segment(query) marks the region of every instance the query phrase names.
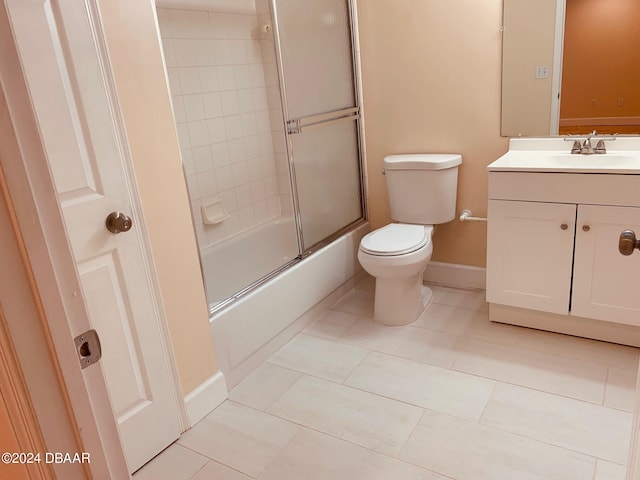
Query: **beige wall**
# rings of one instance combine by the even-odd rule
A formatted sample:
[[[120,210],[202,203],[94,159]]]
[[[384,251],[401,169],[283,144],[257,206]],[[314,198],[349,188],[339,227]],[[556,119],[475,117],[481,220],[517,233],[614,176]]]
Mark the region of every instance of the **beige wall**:
[[[485,216],[487,203],[487,179],[486,166],[505,152],[508,147],[507,139],[500,137],[500,114],[501,26],[502,0],[479,1],[475,0],[430,1],[400,0],[359,0],[358,7],[365,117],[368,181],[369,210],[372,226],[376,228],[390,221],[389,208],[382,169],[384,155],[403,153],[449,152],[462,154],[463,162],[459,174],[457,210],[471,209],[474,215]],[[457,220],[438,228],[434,240],[434,253],[431,260],[484,267],[486,254],[486,225],[482,223],[462,223]]]
[[[175,125],[172,114],[156,26],[153,1],[103,0],[99,2],[118,92],[120,98],[137,180],[168,322],[183,393],[190,392],[216,372],[217,368],[208,321],[208,315],[186,187],[183,173]]]
[[[504,0],[504,34],[502,88],[502,134],[507,136],[530,135],[550,135],[550,125],[553,67],[556,8],[556,0]],[[548,77],[543,79],[535,78],[536,66],[548,66]]]

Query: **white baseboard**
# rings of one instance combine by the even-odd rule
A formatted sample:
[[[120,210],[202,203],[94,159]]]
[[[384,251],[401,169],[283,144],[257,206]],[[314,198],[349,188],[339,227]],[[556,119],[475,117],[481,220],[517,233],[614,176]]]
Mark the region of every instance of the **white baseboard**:
[[[184,399],[189,420],[189,427],[192,427],[212,411],[226,399],[229,397],[223,372],[219,371],[204,382],[191,392],[185,395]]]
[[[436,262],[430,262],[427,267],[423,278],[425,282],[433,283],[463,288],[469,288],[486,289],[486,268],[448,263]]]

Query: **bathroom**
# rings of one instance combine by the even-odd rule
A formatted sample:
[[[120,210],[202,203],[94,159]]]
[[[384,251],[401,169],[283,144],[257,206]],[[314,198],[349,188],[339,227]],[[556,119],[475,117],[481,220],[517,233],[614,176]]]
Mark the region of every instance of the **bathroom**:
[[[296,455],[299,448],[318,448],[319,463],[333,461],[337,464],[332,473],[340,477],[341,468],[349,468],[350,462],[348,455],[340,456],[320,439],[300,433],[298,437],[281,450],[278,456],[261,471],[264,465],[238,459],[215,440],[211,440],[209,445],[203,445],[211,433],[235,418],[240,422],[243,417],[242,408],[247,406],[303,426],[390,455],[426,469],[455,478],[485,478],[473,476],[486,468],[486,478],[500,478],[510,470],[497,467],[495,471],[469,453],[470,467],[458,470],[446,463],[411,448],[418,443],[417,437],[428,446],[438,435],[425,432],[430,428],[446,436],[451,429],[464,427],[435,418],[420,422],[426,427],[424,432],[418,426],[400,452],[384,442],[394,443],[390,438],[375,439],[370,442],[362,439],[367,434],[362,431],[352,436],[346,432],[363,427],[356,422],[333,423],[332,413],[329,408],[323,409],[322,402],[330,403],[335,400],[339,411],[342,406],[332,395],[350,395],[344,392],[325,393],[322,389],[323,381],[311,377],[334,381],[393,399],[399,399],[420,405],[420,393],[397,393],[403,390],[403,384],[412,380],[419,384],[418,366],[413,377],[410,373],[402,380],[384,376],[389,372],[399,372],[402,367],[386,354],[440,366],[449,364],[448,355],[432,344],[439,341],[448,344],[459,339],[446,334],[460,333],[459,327],[472,337],[503,344],[523,346],[534,351],[564,355],[571,359],[559,369],[563,375],[579,371],[581,367],[573,363],[577,357],[584,361],[600,355],[594,351],[583,357],[584,352],[571,354],[562,351],[572,347],[560,343],[565,340],[579,350],[588,345],[562,337],[556,346],[541,346],[546,342],[552,342],[547,335],[535,339],[523,337],[517,340],[510,335],[515,333],[512,327],[494,328],[478,325],[467,330],[450,317],[455,317],[463,324],[460,318],[482,318],[484,305],[480,292],[484,285],[483,279],[486,253],[486,225],[481,222],[463,222],[455,221],[439,225],[433,243],[434,250],[426,277],[434,282],[449,283],[468,288],[458,291],[434,286],[434,302],[430,309],[435,319],[430,325],[439,333],[434,335],[413,329],[393,335],[394,340],[382,341],[377,336],[392,335],[388,330],[367,332],[367,323],[361,317],[372,317],[371,304],[372,285],[370,280],[355,284],[355,289],[342,298],[334,297],[331,301],[335,303],[319,314],[312,311],[317,320],[279,350],[256,355],[261,359],[266,358],[266,362],[255,368],[255,361],[238,375],[228,373],[227,380],[234,385],[228,396],[235,403],[210,417],[211,423],[179,441],[177,445],[214,459],[214,465],[207,463],[199,475],[233,475],[230,471],[215,463],[216,459],[225,466],[251,477],[264,478],[283,478],[304,476],[304,471],[318,469],[320,478],[329,474],[313,461],[306,467],[288,470],[289,462],[301,461]],[[409,6],[396,3],[385,5],[380,2],[357,2],[362,85],[362,103],[365,133],[364,138],[366,187],[368,217],[372,230],[388,223],[390,216],[385,177],[381,160],[390,153],[438,152],[454,152],[462,155],[463,161],[459,170],[457,203],[458,211],[468,208],[481,217],[486,215],[487,181],[486,166],[506,151],[508,138],[501,136],[501,69],[502,35],[500,28],[502,21],[502,4],[475,6],[465,5],[465,12],[456,11],[455,6],[439,7],[435,5]],[[503,397],[487,404],[481,424],[497,426],[499,430],[518,433],[527,438],[528,427],[520,425],[508,427],[504,425],[512,421],[498,415],[492,419],[491,408],[518,409],[515,405],[550,401],[546,408],[550,411],[556,408],[562,409],[562,400],[556,405],[553,396],[538,395],[537,389],[574,398],[587,399],[571,390],[558,390],[537,382],[535,373],[528,371],[529,367],[521,369],[499,376],[505,382],[533,388],[529,400],[514,400],[521,395],[528,396],[527,390],[502,392],[505,396],[515,395],[507,400]],[[564,467],[557,470],[553,465],[554,460],[528,473],[534,478],[538,474],[542,478],[591,478],[622,478],[624,470],[619,463],[621,459],[609,456],[586,466],[581,459],[573,464],[573,460],[563,459]],[[614,399],[619,392],[632,392],[635,372],[609,365],[610,381],[606,384],[604,405],[626,409]],[[490,374],[482,373],[483,366],[474,365],[474,355],[483,356],[488,354],[487,345],[479,341],[473,354],[461,355],[451,369],[460,371],[471,372],[481,376]],[[546,441],[555,446],[567,447],[583,453],[588,450],[597,457],[593,450],[568,440],[553,439],[545,433],[530,433],[533,438]],[[233,371],[223,358],[230,347],[220,344],[218,339],[230,330],[214,326],[213,331],[219,363],[228,371]],[[625,432],[630,418],[628,413],[613,416],[601,422],[619,425]],[[540,452],[534,444],[528,446],[536,455],[559,459],[563,456],[556,450]],[[386,382],[396,386],[397,391],[381,386],[366,375],[381,375]],[[376,352],[385,352],[379,358],[372,354],[364,361],[359,355],[358,348],[366,348]],[[389,469],[389,478],[395,477],[405,467],[391,466],[382,462],[380,468]],[[622,357],[631,354],[631,366],[635,361],[634,350],[624,347],[613,347]],[[344,364],[316,361],[308,357],[331,357],[344,358]],[[492,458],[505,454],[499,447],[494,450],[489,446],[486,454]],[[553,361],[553,357],[534,356],[528,360],[534,364],[540,361]],[[521,414],[544,422],[537,417],[537,408],[532,411],[523,410]],[[579,382],[599,381],[582,371]],[[447,43],[448,49],[439,48],[435,42],[429,42],[433,37]],[[251,328],[249,322],[237,315],[232,318],[235,323],[242,321],[245,328]],[[363,408],[370,408],[374,411],[382,406],[370,404],[363,398]],[[486,386],[469,384],[468,389],[477,393]],[[482,53],[474,56],[464,55],[473,44],[474,50]],[[432,357],[419,350],[427,346],[434,351]],[[263,17],[258,19],[258,29],[271,19]],[[353,415],[353,409],[346,409],[334,415]],[[251,372],[245,381],[236,385],[236,378],[243,378],[247,371]],[[247,413],[258,424],[266,419]],[[322,415],[325,422],[314,422],[313,415]],[[554,13],[555,2],[549,2],[547,11]],[[517,375],[531,375],[531,380],[519,380]],[[313,405],[307,410],[297,404],[306,402]],[[612,444],[618,443],[619,438],[607,437]],[[434,410],[451,412],[440,405]],[[320,398],[317,405],[312,398],[313,394]],[[422,322],[430,323],[425,319],[417,321],[414,327]],[[444,328],[439,322],[452,322]],[[386,419],[386,414],[381,411],[377,415]],[[428,22],[429,18],[438,18],[437,22]],[[159,468],[151,466],[151,475]],[[298,375],[301,371],[305,374],[302,381]],[[161,35],[163,30],[163,18],[160,22]],[[415,337],[411,342],[407,338],[410,334]],[[408,361],[405,367],[409,370],[412,366]],[[416,461],[422,455],[429,458]],[[623,433],[621,443],[626,447]],[[572,409],[569,402],[563,407]],[[509,442],[509,436],[500,441]],[[583,433],[588,436],[589,426]],[[394,92],[390,96],[381,92]],[[430,31],[425,35],[425,25]],[[447,455],[440,452],[435,457]],[[440,92],[436,97],[431,92]],[[463,366],[466,360],[471,365]],[[157,465],[164,465],[160,459]],[[463,395],[474,396],[470,392]],[[356,395],[352,401],[358,402]],[[402,412],[408,416],[412,412]],[[354,366],[361,361],[359,368]],[[481,435],[491,433],[484,431]],[[600,415],[594,411],[592,415]]]
[[[191,215],[184,207],[185,186],[176,186],[181,173],[175,166],[175,144],[167,152],[153,152],[172,166],[133,159],[154,253],[158,258],[158,274],[181,387],[194,418],[209,415],[212,403],[222,405],[133,478],[272,478],[284,478],[285,466],[300,459],[301,452],[317,449],[319,464],[307,468],[319,470],[319,478],[359,478],[343,472],[353,467],[350,460],[357,458],[387,473],[386,478],[509,478],[510,470],[500,470],[500,454],[513,455],[525,463],[545,458],[549,471],[530,470],[520,478],[623,478],[627,451],[593,451],[594,446],[572,443],[571,436],[556,431],[565,444],[528,425],[518,425],[529,433],[514,432],[496,425],[520,414],[508,397],[531,393],[530,402],[562,404],[572,393],[544,396],[545,387],[515,379],[499,381],[503,388],[487,407],[482,425],[475,429],[449,410],[437,415],[438,408],[414,409],[415,400],[402,402],[411,421],[400,443],[363,445],[363,439],[326,427],[275,412],[290,398],[283,395],[275,406],[254,404],[246,390],[232,388],[258,367],[264,376],[261,386],[265,400],[272,392],[270,383],[289,386],[306,382],[310,393],[330,374],[313,370],[298,353],[316,348],[328,356],[345,355],[362,383],[352,390],[367,391],[366,369],[408,362],[416,345],[407,334],[396,334],[394,347],[328,341],[327,331],[346,327],[353,335],[371,313],[372,285],[355,264],[336,281],[344,288],[311,312],[300,327],[308,329],[285,346],[269,360],[224,381],[218,370],[225,368],[222,346],[212,344],[208,320],[202,306],[204,293],[194,280],[200,274],[193,235],[187,240],[190,247],[180,282],[167,283],[178,267],[170,260],[180,239],[164,238],[157,209],[172,199],[183,203],[175,212],[183,240]],[[450,152],[462,155],[457,187],[457,209],[470,209],[475,216],[486,217],[488,192],[486,167],[509,149],[509,138],[501,136],[502,2],[387,2],[366,0],[356,2],[361,67],[364,169],[367,220],[372,230],[391,222],[382,159],[391,153]],[[426,279],[434,286],[433,311],[439,311],[441,325],[410,330],[440,359],[427,359],[425,364],[451,367],[456,360],[447,356],[460,349],[452,324],[462,328],[486,316],[483,288],[487,247],[485,223],[453,221],[438,227]],[[485,354],[479,346],[487,338],[499,344],[516,345],[530,364],[529,376],[537,378],[536,369],[552,372],[551,358],[574,366],[578,376],[590,377],[583,369],[596,365],[604,376],[598,379],[600,400],[578,401],[587,416],[594,404],[612,415],[602,422],[631,424],[637,357],[634,349],[550,334],[517,337],[522,329],[486,323],[475,329],[476,357],[467,353],[468,366],[448,372],[452,375],[473,371],[473,359]],[[149,26],[149,9],[130,10],[128,21],[105,3],[100,7],[113,59],[128,48],[140,47],[117,44],[115,30],[125,39],[133,19]],[[428,432],[430,428],[454,445],[457,440],[450,432],[469,427],[468,436],[492,446],[485,452],[497,467],[472,455],[472,444],[463,452],[450,451]],[[258,430],[276,432],[275,444],[258,436],[228,452],[221,443],[235,437],[234,426],[244,422],[259,426]],[[134,71],[134,56],[113,67],[119,94],[135,96],[135,89],[127,90],[126,67]],[[476,371],[468,391],[491,396],[494,384]],[[277,178],[264,184],[275,196],[286,197]],[[357,385],[355,376],[348,381],[341,370],[332,382]],[[273,176],[288,174],[274,154]],[[400,393],[379,390],[377,398],[392,399]],[[326,457],[345,470],[326,471]],[[564,432],[575,424],[554,416]],[[429,451],[439,451],[448,464],[425,454]],[[573,470],[554,469],[553,462],[573,466]],[[316,304],[332,291],[318,290]],[[515,448],[502,451],[497,445],[512,442]],[[254,448],[260,440],[266,442],[266,450]],[[377,413],[378,403],[363,403]],[[124,111],[125,120],[137,114],[133,111]],[[157,73],[157,65],[149,63],[145,67]],[[156,204],[147,199],[154,188]],[[316,413],[330,415],[320,404]],[[242,316],[262,314],[256,308]],[[301,387],[289,396],[306,394]],[[379,428],[394,430],[382,420]],[[185,316],[179,312],[184,305],[190,310]],[[468,462],[459,462],[460,455],[468,455]],[[158,117],[166,119],[166,111],[158,111]],[[457,290],[437,283],[464,287]],[[200,405],[202,391],[208,403]],[[459,397],[475,396],[465,390]],[[215,438],[203,441],[208,431]],[[577,360],[564,352],[572,349]],[[339,455],[337,445],[349,454]],[[373,351],[365,361],[364,350]],[[526,449],[532,457],[519,456]],[[298,479],[304,472],[291,472]],[[504,417],[498,411],[503,401]],[[621,443],[617,436],[610,444]]]

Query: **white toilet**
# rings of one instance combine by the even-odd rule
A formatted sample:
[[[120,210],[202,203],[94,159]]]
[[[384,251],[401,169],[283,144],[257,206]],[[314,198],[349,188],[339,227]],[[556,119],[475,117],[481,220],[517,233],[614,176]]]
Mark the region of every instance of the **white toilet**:
[[[374,314],[374,320],[385,325],[405,325],[414,321],[419,317],[431,301],[431,290],[422,285],[423,273],[431,257],[434,225],[449,222],[455,218],[458,168],[462,161],[459,154],[414,154],[386,156],[384,160],[384,169],[390,203],[391,217],[395,222],[371,232],[361,240],[358,254],[358,258],[364,270],[376,278]]]

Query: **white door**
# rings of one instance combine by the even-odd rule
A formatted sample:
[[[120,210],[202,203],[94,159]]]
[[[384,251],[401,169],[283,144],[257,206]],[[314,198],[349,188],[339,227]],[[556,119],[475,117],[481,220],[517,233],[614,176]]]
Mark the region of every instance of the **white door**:
[[[125,162],[126,147],[118,130],[118,117],[114,112],[108,76],[97,16],[91,11],[93,3],[80,0],[7,0],[9,14],[38,124],[54,179],[92,324],[100,335],[103,355],[102,365],[130,471],[134,471],[178,437],[180,429],[173,379],[168,366],[165,345],[145,254],[140,216],[133,215],[132,178]],[[122,211],[133,218],[133,229],[114,235],[105,229],[105,218],[112,211]]]
[[[559,204],[534,202],[490,200],[488,215],[487,285],[486,294],[488,302],[556,313],[567,314],[569,307],[576,208],[576,204]]]
[[[590,205],[579,205],[576,238],[573,293],[571,313],[578,316],[633,325],[640,325],[640,298],[636,281],[640,267],[640,255],[622,256],[618,250],[619,234],[626,229],[640,231],[640,208]]]

